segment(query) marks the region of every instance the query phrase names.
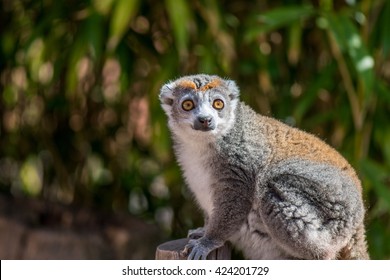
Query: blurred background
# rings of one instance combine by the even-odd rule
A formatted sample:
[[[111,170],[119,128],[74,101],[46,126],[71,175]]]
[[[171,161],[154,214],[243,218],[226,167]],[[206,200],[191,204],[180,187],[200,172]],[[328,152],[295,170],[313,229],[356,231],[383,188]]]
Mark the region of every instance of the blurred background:
[[[201,73],[216,74],[236,80],[241,90],[241,98],[258,112],[315,134],[341,152],[357,170],[364,186],[364,197],[367,209],[366,225],[370,254],[373,259],[390,259],[390,0],[276,0],[270,1],[218,0],[143,0],[2,0],[0,12],[0,231],[0,258],[70,258],[118,258],[133,259],[154,258],[155,246],[163,241],[184,237],[188,229],[202,225],[202,217],[185,185],[174,157],[165,115],[159,105],[158,94],[162,84],[186,74]]]

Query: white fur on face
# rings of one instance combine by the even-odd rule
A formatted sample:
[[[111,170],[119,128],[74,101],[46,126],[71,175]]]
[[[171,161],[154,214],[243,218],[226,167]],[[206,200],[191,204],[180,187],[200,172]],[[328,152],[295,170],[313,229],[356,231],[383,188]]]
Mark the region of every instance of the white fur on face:
[[[228,83],[234,92],[234,100],[230,100],[231,96],[229,90],[225,88],[214,91],[213,89],[194,91],[189,90],[177,91],[176,88],[182,81],[179,79],[178,81],[169,83],[163,86],[161,90],[160,97],[162,107],[168,117],[168,125],[174,137],[176,146],[175,151],[179,162],[184,172],[184,176],[191,190],[199,203],[202,210],[210,216],[213,210],[213,195],[212,186],[214,183],[215,174],[212,173],[208,165],[212,161],[210,152],[207,143],[215,142],[219,138],[226,134],[233,125],[235,120],[235,110],[238,100],[238,90],[234,83]],[[194,123],[199,115],[212,116],[215,122],[215,129],[208,131],[202,131],[194,129]],[[187,99],[196,100],[196,107],[193,111],[185,112],[181,107],[182,102]],[[220,112],[212,107],[212,103],[216,98],[224,100],[226,111]]]
[[[216,76],[201,75],[187,76],[166,84],[162,88],[160,94],[161,105],[169,119],[169,126],[173,134],[180,139],[191,138],[206,140],[214,140],[223,135],[232,127],[235,119],[234,113],[238,101],[239,91],[234,81],[224,80]],[[207,132],[193,129],[194,123],[199,115],[203,115],[212,116],[215,122],[215,129]],[[196,99],[197,104],[197,109],[190,112],[184,112],[181,107],[182,100],[187,99]],[[221,113],[212,107],[212,102],[218,95],[225,103],[225,107]]]

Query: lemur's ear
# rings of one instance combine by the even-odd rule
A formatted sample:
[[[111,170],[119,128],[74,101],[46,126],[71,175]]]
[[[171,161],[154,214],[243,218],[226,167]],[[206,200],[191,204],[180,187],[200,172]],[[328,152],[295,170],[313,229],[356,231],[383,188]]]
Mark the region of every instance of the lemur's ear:
[[[229,93],[228,94],[231,100],[234,100],[239,98],[239,93],[240,95],[239,89],[235,82],[231,80],[226,80],[226,85],[228,89]]]
[[[166,83],[161,89],[159,96],[160,102],[161,100],[162,105],[166,105],[171,106],[173,103],[174,97],[172,92],[173,90],[174,85],[171,83]]]
[[[173,104],[174,100],[173,92],[174,84],[172,83],[166,83],[161,89],[159,96],[160,101],[163,109],[168,116],[170,116],[171,112],[171,108]]]

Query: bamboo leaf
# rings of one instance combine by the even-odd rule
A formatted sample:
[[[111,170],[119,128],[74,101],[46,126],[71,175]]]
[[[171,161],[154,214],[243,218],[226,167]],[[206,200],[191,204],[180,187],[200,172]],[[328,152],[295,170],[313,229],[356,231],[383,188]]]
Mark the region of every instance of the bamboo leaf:
[[[353,64],[354,69],[360,78],[364,87],[363,91],[365,95],[369,95],[372,93],[374,76],[373,67],[374,69],[374,60],[363,43],[360,35],[357,29],[352,22],[347,16],[340,14],[327,14],[326,17],[329,31],[333,34],[339,47],[342,51],[347,52]]]
[[[262,14],[258,15],[254,23],[253,23],[248,27],[246,32],[244,38],[246,42],[253,41],[257,37],[262,34],[282,27],[289,26],[290,24],[304,20],[314,15],[315,14],[315,10],[312,6],[308,5],[302,6],[292,6],[277,8]]]
[[[165,0],[166,8],[170,19],[171,25],[175,39],[176,46],[178,50],[181,57],[185,57],[188,52],[189,30],[189,24],[191,21],[191,17],[190,10],[188,6],[188,2],[184,0]]]
[[[383,21],[381,25],[382,29],[382,45],[385,58],[390,52],[390,34],[389,30],[390,22],[390,1],[385,1],[385,4],[383,17]]]
[[[377,93],[379,98],[383,101],[387,103],[390,103],[390,89],[384,81],[377,78],[375,80],[375,90]]]
[[[315,80],[311,81],[308,88],[304,93],[301,98],[299,103],[294,108],[294,116],[298,123],[300,123],[308,110],[310,109],[315,101],[318,97],[318,93],[320,89],[330,89],[334,81],[333,76],[335,69],[334,64],[328,64],[325,68],[321,70],[321,74],[316,76]]]
[[[88,39],[88,43],[91,51],[94,58],[100,59],[103,47],[103,34],[100,30],[104,28],[104,23],[103,16],[99,14],[95,12],[91,14],[87,20],[86,25],[86,34]]]
[[[370,160],[367,159],[361,162],[361,170],[362,170],[364,174],[371,183],[374,190],[377,194],[379,199],[382,199],[389,210],[390,210],[390,190],[383,182],[384,178],[388,175],[386,171],[383,167],[376,163]]]
[[[117,0],[112,13],[110,25],[110,38],[108,44],[109,51],[115,49],[117,45],[122,38],[128,28],[130,21],[134,17],[138,10],[140,0]]]
[[[69,67],[68,65],[69,70],[66,73],[66,91],[69,96],[73,95],[78,83],[77,72],[77,65],[82,57],[86,52],[87,49],[84,41],[83,34],[79,34],[76,38],[75,42],[74,42],[70,51],[70,56],[68,62]]]
[[[294,22],[289,28],[289,38],[288,57],[289,61],[292,65],[296,65],[298,63],[301,51],[302,35],[302,27],[300,23],[298,22]]]

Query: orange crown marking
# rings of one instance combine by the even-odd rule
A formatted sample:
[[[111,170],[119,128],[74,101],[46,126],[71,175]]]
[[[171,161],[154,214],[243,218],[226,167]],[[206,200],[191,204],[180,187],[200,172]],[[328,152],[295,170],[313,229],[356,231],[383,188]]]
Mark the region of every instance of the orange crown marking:
[[[193,81],[187,80],[181,81],[178,85],[178,87],[184,88],[188,88],[193,89],[197,91],[205,91],[216,87],[220,85],[221,84],[221,80],[217,79],[215,79],[210,82],[202,87],[198,89],[196,85]]]
[[[199,89],[201,91],[205,91],[216,87],[220,85],[221,83],[222,82],[218,79],[215,79],[213,80]]]
[[[186,80],[183,81],[178,84],[179,87],[186,88],[190,88],[196,90],[197,90],[196,84],[192,81]]]

